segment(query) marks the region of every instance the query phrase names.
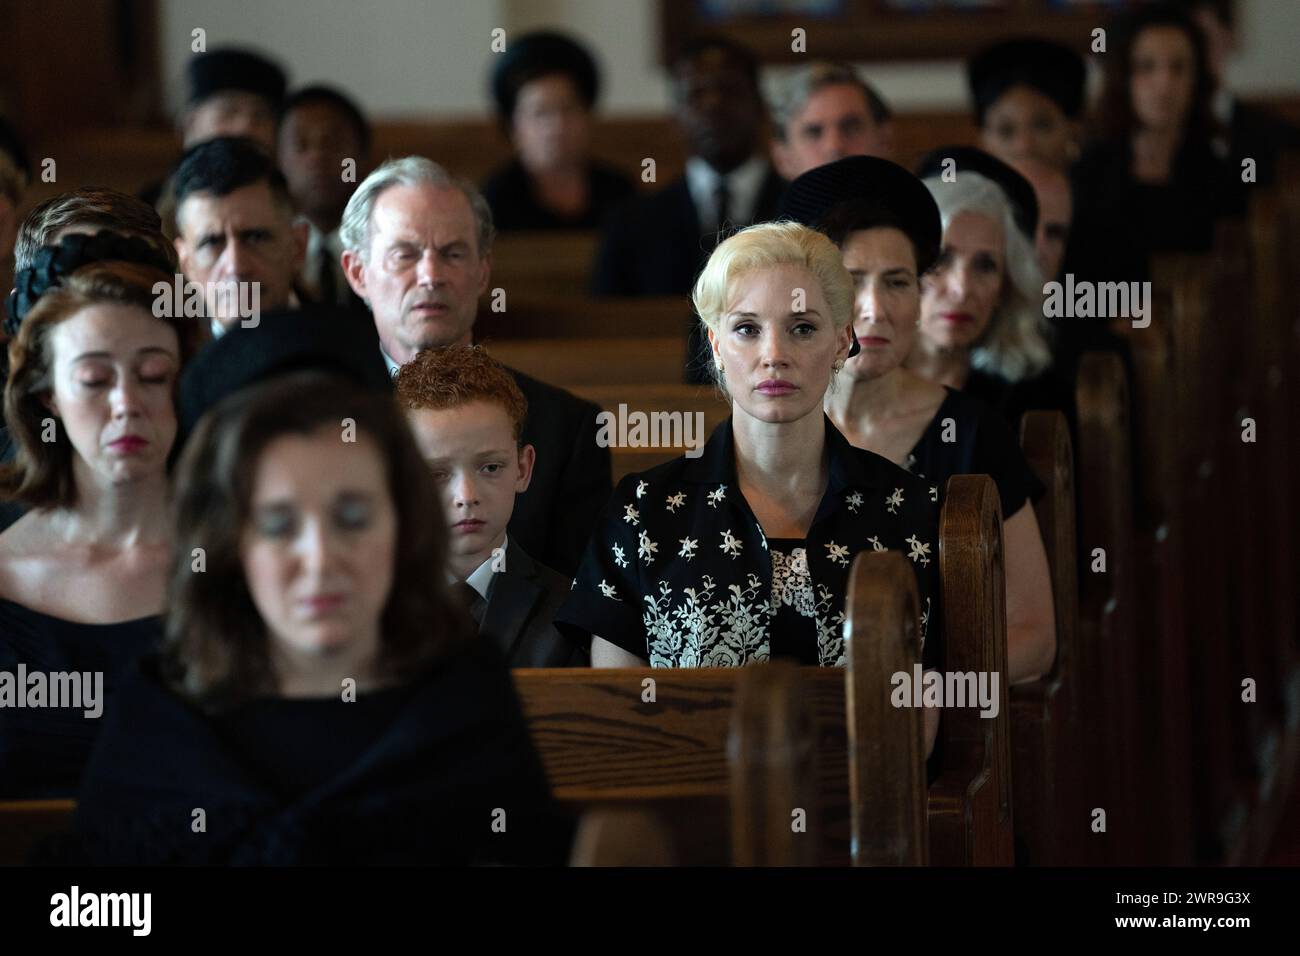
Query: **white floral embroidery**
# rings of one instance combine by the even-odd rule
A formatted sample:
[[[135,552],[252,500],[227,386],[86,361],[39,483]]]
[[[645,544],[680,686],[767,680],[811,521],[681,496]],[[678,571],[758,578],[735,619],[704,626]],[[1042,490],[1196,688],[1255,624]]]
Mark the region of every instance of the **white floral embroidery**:
[[[893,493],[886,498],[887,511],[891,514],[896,514],[898,506],[904,504],[903,492],[903,488],[896,488]]]
[[[684,493],[679,492],[666,498],[666,508],[669,513],[674,513],[677,508],[681,507],[685,503],[686,497]]]
[[[626,568],[628,565],[623,549],[619,544],[615,543],[612,547],[615,563],[619,568]]]
[[[938,487],[936,486],[930,486],[930,500],[933,502],[938,502],[939,498]]]
[[[614,586],[609,584],[603,579],[602,579],[598,586],[605,597],[612,599],[617,599],[616,592]]]
[[[930,563],[930,544],[919,541],[914,534],[905,539],[911,548],[908,557],[915,562],[919,560],[923,567]]]
[[[920,641],[922,650],[924,647],[930,616],[930,603],[931,599],[927,596],[925,600],[925,609],[920,616]]]
[[[644,530],[640,532],[638,552],[638,557],[648,565],[653,564],[654,559],[653,555],[657,552],[658,548],[657,543],[651,540]]]
[[[915,454],[909,453],[904,466],[905,470],[911,471],[917,460]]]
[[[842,566],[847,566],[849,562],[849,549],[832,541],[826,544],[829,559],[838,563]]]
[[[828,588],[819,584],[815,618],[817,625],[817,633],[819,666],[847,667],[847,645],[845,641],[843,627],[845,616],[843,609],[830,615],[831,608],[835,605],[834,598]]]
[[[695,551],[698,545],[698,539],[693,539],[689,537],[679,540],[681,547],[677,556],[684,557],[689,562],[695,555]]]
[[[773,613],[777,612],[782,604],[791,606],[803,617],[813,617],[816,603],[804,548],[793,548],[788,556],[779,550],[771,550],[773,572],[772,587],[770,599]]]
[[[719,549],[730,555],[733,559],[739,556],[739,554],[743,547],[742,543],[738,538],[734,537],[730,529],[722,532],[723,541]]]
[[[745,588],[732,583],[728,588],[729,597],[724,601],[712,602],[715,583],[710,575],[704,576],[698,588],[683,588],[685,600],[674,607],[671,589],[666,582],[660,582],[658,596],[648,595],[644,598],[647,608],[642,618],[646,629],[649,662],[652,667],[686,667],[739,666],[752,661],[766,661],[769,656],[767,629],[771,608],[758,597],[764,584],[750,572]]]
[[[641,499],[644,495],[646,489],[649,485],[643,480],[639,480],[635,492],[637,499]]]
[[[639,524],[639,512],[633,505],[629,504],[625,506],[625,514],[624,518],[625,522],[629,523],[635,526]]]
[[[877,536],[873,536],[866,539],[871,544],[874,551],[878,552],[882,552],[887,550],[886,546],[881,542]]]
[[[856,514],[858,509],[863,504],[863,497],[861,493],[856,491],[847,496],[846,501],[849,511]]]
[[[716,490],[708,493],[708,503],[710,507],[716,507],[718,503],[724,499],[726,486],[721,484]]]

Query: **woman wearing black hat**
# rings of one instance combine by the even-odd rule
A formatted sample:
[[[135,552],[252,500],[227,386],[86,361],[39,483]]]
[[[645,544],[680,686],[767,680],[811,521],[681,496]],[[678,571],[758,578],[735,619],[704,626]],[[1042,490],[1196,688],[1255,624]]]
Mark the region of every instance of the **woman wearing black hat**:
[[[482,190],[490,205],[497,230],[595,229],[610,207],[634,193],[633,184],[618,171],[592,160],[589,154],[591,113],[598,95],[599,75],[595,61],[587,50],[566,35],[539,31],[514,40],[500,57],[492,74],[492,90],[501,123],[517,153],[514,159],[485,182]]]
[[[1101,118],[1101,138],[1089,147],[1075,170],[1079,214],[1067,267],[1079,277],[1095,281],[1131,281],[1148,279],[1149,254],[1162,250],[1206,251],[1212,246],[1215,217],[1241,209],[1244,195],[1240,169],[1232,169],[1215,153],[1210,105],[1212,86],[1202,34],[1185,12],[1169,4],[1144,5],[1119,18],[1110,31],[1111,51],[1103,58],[1108,68]]]
[[[229,394],[202,418],[179,463],[165,649],[132,669],[109,716],[83,781],[74,838],[59,854],[93,862],[251,864],[563,862],[571,828],[553,813],[543,768],[531,744],[507,668],[490,646],[474,640],[472,625],[455,604],[445,585],[445,530],[427,518],[438,510],[436,485],[395,402],[330,373],[308,370],[281,375]]]
[[[856,288],[854,329],[862,351],[845,363],[841,388],[826,394],[825,408],[833,423],[852,443],[884,457],[929,480],[939,493],[954,474],[990,474],[998,487],[1004,519],[1009,680],[1015,683],[1049,671],[1056,655],[1053,604],[1045,552],[1030,499],[1043,492],[1002,417],[980,400],[917,376],[903,365],[917,338],[920,319],[921,279],[940,255],[940,216],[926,186],[900,166],[877,158],[854,156],[811,171],[790,184],[782,212],[822,230],[838,245]]]
[[[146,251],[136,262],[113,258],[70,265],[64,255],[88,243],[121,244],[123,256],[133,255],[131,240],[76,236],[41,255],[32,274],[20,276],[17,337],[9,345],[10,375],[4,390],[7,419],[18,449],[16,462],[0,466],[0,494],[31,509],[0,536],[0,672],[25,675],[26,707],[6,707],[0,738],[0,793],[9,796],[68,795],[74,788],[96,732],[105,697],[112,694],[120,666],[157,639],[172,532],[167,510],[168,464],[176,433],[175,383],[196,342],[194,321],[154,315],[154,285],[173,281],[170,273]],[[31,697],[43,686],[50,695],[58,685],[66,693],[36,708]]]

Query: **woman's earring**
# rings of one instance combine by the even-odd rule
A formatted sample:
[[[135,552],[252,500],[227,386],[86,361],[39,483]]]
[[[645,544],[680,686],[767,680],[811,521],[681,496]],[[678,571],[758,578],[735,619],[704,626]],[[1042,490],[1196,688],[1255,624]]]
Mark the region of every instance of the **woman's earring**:
[[[834,373],[838,374],[844,367],[845,363],[842,359],[834,363],[833,368]]]
[[[719,373],[724,372],[724,365],[723,361],[719,359],[717,362],[716,366]]]

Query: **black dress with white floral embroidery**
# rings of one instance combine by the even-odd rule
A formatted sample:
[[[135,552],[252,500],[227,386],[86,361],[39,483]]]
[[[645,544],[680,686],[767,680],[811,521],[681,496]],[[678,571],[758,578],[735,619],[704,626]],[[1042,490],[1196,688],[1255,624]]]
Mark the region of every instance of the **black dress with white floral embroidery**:
[[[556,626],[581,641],[597,635],[658,667],[738,666],[786,652],[818,665],[844,665],[843,629],[849,565],[860,551],[898,549],[911,559],[917,578],[922,617],[923,661],[927,668],[939,667],[941,626],[939,622],[938,509],[928,483],[875,454],[855,447],[825,418],[830,479],[806,538],[773,548],[738,489],[731,418],[716,427],[699,458],[680,457],[648,471],[626,476],[619,484],[587,548],[569,597],[556,615]]]

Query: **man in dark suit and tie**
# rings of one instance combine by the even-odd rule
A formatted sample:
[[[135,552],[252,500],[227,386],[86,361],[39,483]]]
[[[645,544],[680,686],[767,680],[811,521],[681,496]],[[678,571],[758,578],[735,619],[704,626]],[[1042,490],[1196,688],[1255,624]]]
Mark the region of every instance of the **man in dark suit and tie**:
[[[521,440],[528,404],[510,372],[477,346],[426,349],[399,370],[395,380],[397,396],[438,485],[449,530],[447,567],[449,580],[479,626],[480,637],[492,643],[512,667],[587,666],[586,654],[553,627],[554,613],[570,592],[570,580],[532,559],[508,529],[517,495],[529,488],[538,451]]]
[[[748,49],[723,38],[705,38],[688,45],[672,64],[671,77],[676,120],[691,150],[684,175],[652,195],[635,197],[611,215],[602,235],[594,267],[592,292],[601,296],[688,295],[702,266],[719,240],[739,227],[775,217],[784,185],[764,154],[768,117],[760,88],[758,62]]]
[[[471,344],[479,297],[489,288],[493,226],[489,206],[473,184],[455,177],[427,158],[414,156],[387,160],[360,184],[345,208],[340,228],[343,270],[352,288],[371,310],[382,356],[393,373],[427,348]],[[509,531],[527,552],[562,574],[573,575],[595,523],[612,491],[610,451],[597,443],[597,406],[511,369],[529,407],[520,442],[536,447],[537,460],[528,489],[519,496]]]

